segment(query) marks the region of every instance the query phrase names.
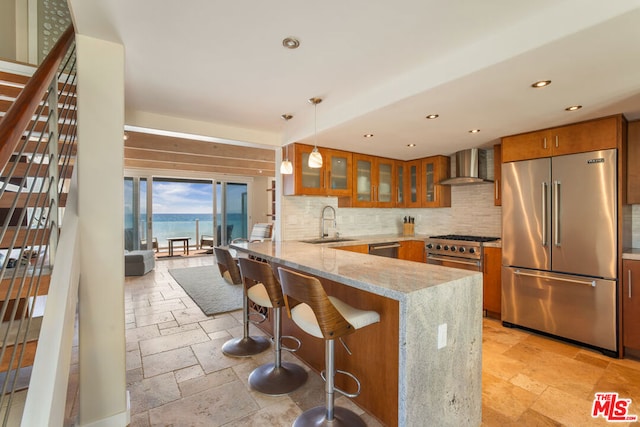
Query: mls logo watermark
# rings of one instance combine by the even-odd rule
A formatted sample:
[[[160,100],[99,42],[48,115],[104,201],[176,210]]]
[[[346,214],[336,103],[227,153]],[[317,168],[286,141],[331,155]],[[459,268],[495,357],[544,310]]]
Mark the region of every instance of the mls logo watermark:
[[[597,418],[601,416],[609,422],[624,422],[637,421],[639,416],[628,414],[631,399],[618,398],[618,392],[607,392],[605,393],[595,393],[591,414],[593,418]]]

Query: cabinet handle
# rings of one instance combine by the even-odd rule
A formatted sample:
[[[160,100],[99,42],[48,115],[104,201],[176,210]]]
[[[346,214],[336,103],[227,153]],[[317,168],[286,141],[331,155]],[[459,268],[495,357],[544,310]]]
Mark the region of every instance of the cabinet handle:
[[[559,146],[559,138],[557,134],[555,137],[555,147],[558,148]]]
[[[630,300],[632,297],[632,272],[630,268],[628,271],[628,296]]]
[[[543,139],[543,147],[546,151],[547,147],[547,139],[545,136]]]
[[[498,200],[499,198],[499,179],[496,179],[495,182],[495,186],[494,184],[495,190],[495,199]]]

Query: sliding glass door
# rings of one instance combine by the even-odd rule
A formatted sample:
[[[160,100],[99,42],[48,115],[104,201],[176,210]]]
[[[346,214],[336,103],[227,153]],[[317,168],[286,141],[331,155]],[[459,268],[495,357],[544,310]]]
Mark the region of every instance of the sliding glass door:
[[[148,231],[147,210],[147,178],[125,177],[124,184],[124,194],[125,200],[124,204],[125,212],[124,225],[125,223],[124,239],[125,250],[134,250],[146,248],[147,243],[151,244],[151,242],[147,242]]]
[[[166,251],[169,238],[188,238],[190,247],[210,250],[212,245],[226,245],[236,238],[248,238],[250,231],[248,227],[249,220],[248,191],[248,183],[215,180],[149,177],[125,177],[124,182],[125,204],[125,228],[124,237],[126,250],[147,249]]]
[[[153,235],[158,241],[162,247],[168,247],[168,238],[187,238],[190,246],[199,248],[203,241],[211,242],[213,234],[213,182],[209,180],[166,178],[153,178],[152,200],[153,212]]]
[[[218,181],[216,184],[216,218],[217,244],[226,245],[235,238],[248,238],[248,208],[247,201],[248,187],[246,183],[239,183]]]

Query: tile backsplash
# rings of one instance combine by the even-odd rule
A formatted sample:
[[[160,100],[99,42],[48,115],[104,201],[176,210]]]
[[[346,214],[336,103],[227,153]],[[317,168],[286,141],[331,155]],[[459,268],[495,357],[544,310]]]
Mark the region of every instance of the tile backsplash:
[[[383,234],[402,234],[403,216],[411,216],[415,218],[415,233],[424,235],[445,234],[465,234],[487,236],[501,236],[501,208],[493,205],[494,186],[488,183],[479,185],[459,186],[452,187],[452,207],[432,209],[384,208],[338,208],[336,197],[287,196],[282,199],[282,240],[296,240],[320,237],[320,223],[323,207],[328,205],[335,208],[337,214],[336,229],[329,220],[326,224],[332,237],[337,232],[344,237]]]
[[[640,205],[632,205],[632,248],[640,248]]]

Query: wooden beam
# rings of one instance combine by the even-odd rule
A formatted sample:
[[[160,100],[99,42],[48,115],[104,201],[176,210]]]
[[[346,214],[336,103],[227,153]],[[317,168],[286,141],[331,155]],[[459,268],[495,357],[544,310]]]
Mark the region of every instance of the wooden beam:
[[[271,162],[275,162],[275,150],[239,146],[172,137],[134,132],[127,132],[128,138],[125,142],[125,148],[134,148],[173,153],[186,153],[224,158],[228,158]]]
[[[133,160],[125,159],[125,167],[131,168],[152,169],[163,169],[181,171],[201,172],[210,173],[218,173],[243,176],[275,176],[275,171],[274,167],[267,169],[263,169],[261,174],[259,170],[253,169],[231,167],[227,167],[220,165],[203,165],[187,164],[163,162],[140,160]]]
[[[129,160],[142,160],[158,162],[164,162],[188,165],[204,165],[242,168],[253,169],[273,169],[274,161],[262,161],[258,160],[208,156],[196,155],[188,153],[172,153],[166,152],[125,148],[125,158]]]

